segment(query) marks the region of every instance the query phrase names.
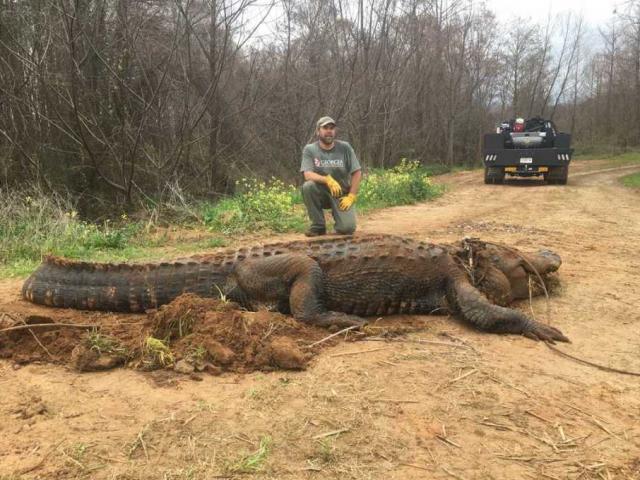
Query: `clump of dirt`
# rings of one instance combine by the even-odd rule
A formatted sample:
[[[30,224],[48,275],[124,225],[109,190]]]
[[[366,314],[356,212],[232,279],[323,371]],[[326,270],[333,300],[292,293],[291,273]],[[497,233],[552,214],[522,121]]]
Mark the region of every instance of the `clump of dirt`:
[[[4,332],[4,337],[0,337],[0,358],[11,358],[16,365],[21,365],[41,361],[60,364],[65,363],[74,347],[81,342],[85,331],[78,329],[51,327],[46,326],[29,329],[11,330]],[[50,320],[43,319],[33,320],[30,316],[21,321],[22,326],[34,324],[39,325],[54,323]],[[17,325],[6,325],[7,330]]]
[[[255,370],[288,369],[304,369],[314,353],[307,346],[328,335],[326,330],[303,324],[290,317],[277,313],[265,311],[251,312],[242,311],[235,305],[211,299],[203,299],[193,295],[185,294],[152,314],[153,336],[169,342],[176,362],[183,360],[192,365],[196,371],[222,371],[247,372]],[[182,363],[180,368],[189,368]]]
[[[327,330],[300,323],[291,317],[268,311],[248,312],[233,303],[186,294],[156,310],[150,311],[145,316],[101,314],[84,328],[65,327],[62,320],[21,318],[13,327],[30,323],[51,323],[51,325],[0,332],[0,357],[13,360],[16,365],[37,362],[66,364],[78,371],[97,371],[123,366],[144,370],[170,369],[180,373],[196,376],[201,372],[217,375],[227,371],[243,373],[259,370],[289,369],[294,370],[304,369],[312,357],[322,349],[339,341],[337,337],[312,346],[316,342],[328,336]]]
[[[130,354],[128,349],[117,339],[114,337],[102,334],[96,330],[92,330],[85,335],[80,343],[74,347],[71,353],[70,363],[77,371],[94,371],[107,370],[124,364]]]

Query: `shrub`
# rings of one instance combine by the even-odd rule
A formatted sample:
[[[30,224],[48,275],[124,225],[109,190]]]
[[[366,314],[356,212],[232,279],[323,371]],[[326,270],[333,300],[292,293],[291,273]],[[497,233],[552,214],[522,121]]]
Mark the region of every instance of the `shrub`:
[[[273,179],[268,183],[253,179],[245,179],[237,183],[238,189],[236,194],[213,205],[209,204],[204,206],[202,216],[204,224],[210,228],[225,233],[242,233],[259,230],[271,230],[275,232],[282,232],[302,229],[306,221],[305,213],[303,209],[296,206],[296,200],[300,198],[296,188],[292,185],[287,186],[281,180]]]
[[[442,187],[432,183],[427,170],[423,168],[419,162],[403,159],[399,165],[390,170],[373,170],[363,180],[360,191],[358,206],[364,210],[414,203],[438,196],[442,193]]]

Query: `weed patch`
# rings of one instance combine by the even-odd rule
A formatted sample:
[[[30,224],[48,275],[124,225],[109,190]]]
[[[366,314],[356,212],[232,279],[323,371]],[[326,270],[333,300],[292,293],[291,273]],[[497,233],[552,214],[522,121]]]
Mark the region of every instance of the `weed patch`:
[[[71,258],[111,262],[117,261],[156,258],[161,255],[153,251],[171,245],[178,252],[190,253],[195,250],[216,248],[227,245],[228,236],[259,231],[270,232],[302,232],[309,223],[299,188],[276,179],[267,182],[247,179],[238,182],[236,194],[217,203],[187,204],[187,197],[180,196],[180,208],[191,213],[183,215],[176,226],[191,234],[185,238],[176,238],[171,229],[157,228],[161,204],[147,221],[140,219],[134,221],[123,213],[120,218],[94,223],[79,218],[71,198],[56,194],[46,194],[34,187],[20,191],[0,190],[0,276],[25,276],[36,267],[45,253]],[[397,167],[389,170],[373,170],[364,176],[356,206],[360,212],[375,209],[424,201],[442,194],[442,188],[431,183],[431,171],[414,161],[403,160]],[[212,234],[194,235],[193,217]]]
[[[636,173],[623,177],[622,181],[624,185],[627,187],[635,189],[640,189],[640,173]]]
[[[573,158],[576,160],[593,160],[608,159],[615,165],[620,165],[636,163],[640,162],[640,152],[634,151],[628,151],[620,147],[602,146],[597,146],[595,147],[577,147]]]
[[[286,185],[281,181],[274,179],[267,183],[256,180],[244,180],[238,183],[238,193],[215,204],[207,204],[203,206],[202,213],[203,223],[212,230],[227,234],[252,232],[258,230],[268,230],[276,232],[302,231],[307,223],[306,211],[303,205],[300,189],[292,185]],[[399,165],[389,170],[373,170],[365,176],[360,189],[357,206],[359,210],[364,211],[391,206],[415,203],[439,196],[443,192],[442,187],[433,184],[430,178],[432,171],[422,166],[419,162],[403,159]]]
[[[175,360],[174,356],[167,344],[167,343],[162,340],[152,337],[147,337],[144,343],[144,358],[142,362],[148,369],[162,368],[173,365]]]
[[[279,180],[273,178],[270,183],[246,179],[237,183],[238,193],[213,205],[209,204],[204,205],[202,211],[203,223],[212,230],[227,234],[236,233],[243,233],[259,230],[270,230],[275,232],[300,231],[304,228],[306,220],[304,209],[296,205],[300,197],[295,186],[287,186]]]
[[[107,335],[102,334],[96,330],[92,330],[87,335],[86,342],[86,346],[90,349],[95,351],[99,354],[105,354],[118,355],[124,357],[128,355],[127,349],[120,344],[118,340]]]
[[[369,173],[363,180],[359,196],[358,206],[363,211],[392,206],[411,204],[437,197],[443,193],[443,187],[432,183],[429,172],[418,162],[403,159],[399,165],[390,170],[375,170]]]
[[[272,445],[272,440],[270,436],[263,436],[260,440],[259,448],[254,452],[243,457],[231,466],[230,471],[234,473],[254,473],[262,470],[266,461]]]
[[[101,251],[120,250],[127,248],[131,240],[140,232],[140,225],[136,223],[127,223],[117,227],[109,221],[99,225],[80,220],[70,200],[59,195],[47,195],[35,189],[18,192],[0,191],[0,264],[4,270],[22,272],[31,270],[40,260],[43,254],[48,253],[74,258],[85,256]]]

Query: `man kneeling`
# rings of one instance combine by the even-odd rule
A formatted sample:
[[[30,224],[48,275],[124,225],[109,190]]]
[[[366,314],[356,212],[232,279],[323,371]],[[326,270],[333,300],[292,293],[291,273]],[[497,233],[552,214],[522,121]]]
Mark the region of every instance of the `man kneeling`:
[[[302,187],[302,196],[312,225],[304,235],[311,237],[326,234],[326,225],[324,215],[324,209],[331,209],[335,224],[336,233],[345,235],[352,234],[356,228],[356,217],[355,204],[361,178],[361,167],[353,149],[349,143],[335,139],[336,133],[336,123],[331,117],[322,117],[317,121],[316,132],[318,140],[304,147],[300,171],[303,173],[305,181]]]

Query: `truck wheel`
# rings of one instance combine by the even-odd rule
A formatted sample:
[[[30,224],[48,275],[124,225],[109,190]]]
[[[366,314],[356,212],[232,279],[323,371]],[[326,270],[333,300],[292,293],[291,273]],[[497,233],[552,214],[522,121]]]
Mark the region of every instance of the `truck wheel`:
[[[568,166],[562,166],[558,167],[551,168],[548,174],[546,174],[545,178],[548,184],[553,184],[566,185],[568,177]]]
[[[490,171],[489,167],[485,167],[484,179],[484,183],[487,184],[491,184],[493,183],[493,179],[490,175],[489,173]]]
[[[504,179],[504,173],[500,167],[485,167],[485,173],[484,180],[485,184],[502,184]]]
[[[561,167],[561,173],[557,181],[557,183],[561,185],[565,185],[567,184],[568,176],[568,166],[563,166],[565,167]]]

